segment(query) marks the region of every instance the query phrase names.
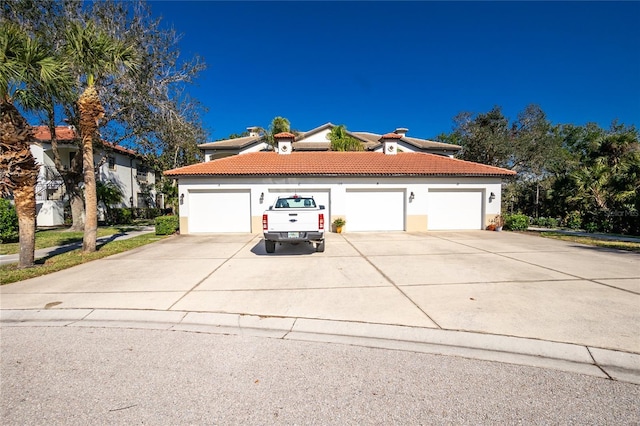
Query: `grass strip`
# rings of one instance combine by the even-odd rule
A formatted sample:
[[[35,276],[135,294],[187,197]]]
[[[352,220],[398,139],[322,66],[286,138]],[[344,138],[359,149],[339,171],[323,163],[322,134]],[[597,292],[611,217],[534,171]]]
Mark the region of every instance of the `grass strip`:
[[[65,245],[83,241],[83,231],[77,232],[70,232],[65,229],[59,229],[37,230],[36,235],[35,250],[51,247]],[[97,233],[97,238],[131,231],[139,229],[135,227],[124,227],[99,227]],[[14,243],[4,243],[0,245],[0,255],[14,254],[19,253],[19,242]]]
[[[636,252],[640,252],[640,243],[634,242],[615,241],[615,240],[602,239],[595,236],[585,236],[571,235],[554,232],[543,232],[539,232],[541,237],[573,242],[587,245],[607,248],[630,251]]]
[[[123,252],[167,238],[167,236],[159,236],[152,233],[148,233],[124,240],[110,241],[98,246],[98,251],[85,254],[79,249],[45,258],[40,259],[36,261],[36,266],[30,268],[18,269],[17,264],[13,264],[0,266],[0,285],[7,284],[52,273],[88,262]]]

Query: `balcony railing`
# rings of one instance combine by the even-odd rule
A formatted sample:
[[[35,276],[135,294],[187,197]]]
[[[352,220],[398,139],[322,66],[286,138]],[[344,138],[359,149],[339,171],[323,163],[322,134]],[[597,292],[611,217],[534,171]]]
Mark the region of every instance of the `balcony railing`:
[[[36,186],[36,199],[39,201],[60,198],[54,195],[64,183],[62,177],[55,167],[47,166],[41,166]]]

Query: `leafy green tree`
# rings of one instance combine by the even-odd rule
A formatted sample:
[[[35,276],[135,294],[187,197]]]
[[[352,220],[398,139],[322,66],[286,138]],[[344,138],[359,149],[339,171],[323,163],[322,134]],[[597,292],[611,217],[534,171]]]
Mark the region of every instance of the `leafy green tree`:
[[[363,151],[364,147],[362,143],[348,134],[347,130],[345,125],[339,125],[332,128],[327,137],[331,142],[331,151]]]
[[[448,142],[454,142],[463,147],[458,157],[462,159],[500,167],[511,168],[514,158],[513,132],[508,120],[503,114],[501,108],[496,106],[490,112],[475,114],[465,112],[458,114],[454,119],[455,124],[453,134],[449,137],[443,138]]]

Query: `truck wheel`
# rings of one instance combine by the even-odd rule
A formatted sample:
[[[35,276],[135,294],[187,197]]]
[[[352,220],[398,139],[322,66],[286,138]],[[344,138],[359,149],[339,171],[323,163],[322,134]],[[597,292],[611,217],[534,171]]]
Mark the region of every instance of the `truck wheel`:
[[[316,251],[319,252],[324,252],[325,250],[325,240],[321,240],[321,242],[317,243],[316,247]]]
[[[265,241],[265,248],[267,253],[274,253],[275,251],[275,247],[276,243],[274,241],[266,240]]]

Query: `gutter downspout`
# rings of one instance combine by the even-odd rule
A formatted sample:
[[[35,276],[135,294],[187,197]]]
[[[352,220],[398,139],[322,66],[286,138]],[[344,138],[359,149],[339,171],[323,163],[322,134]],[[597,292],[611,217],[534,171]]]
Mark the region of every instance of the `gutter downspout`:
[[[132,210],[134,207],[134,196],[133,177],[133,158],[130,158],[130,186],[131,194],[130,198],[131,208]]]

